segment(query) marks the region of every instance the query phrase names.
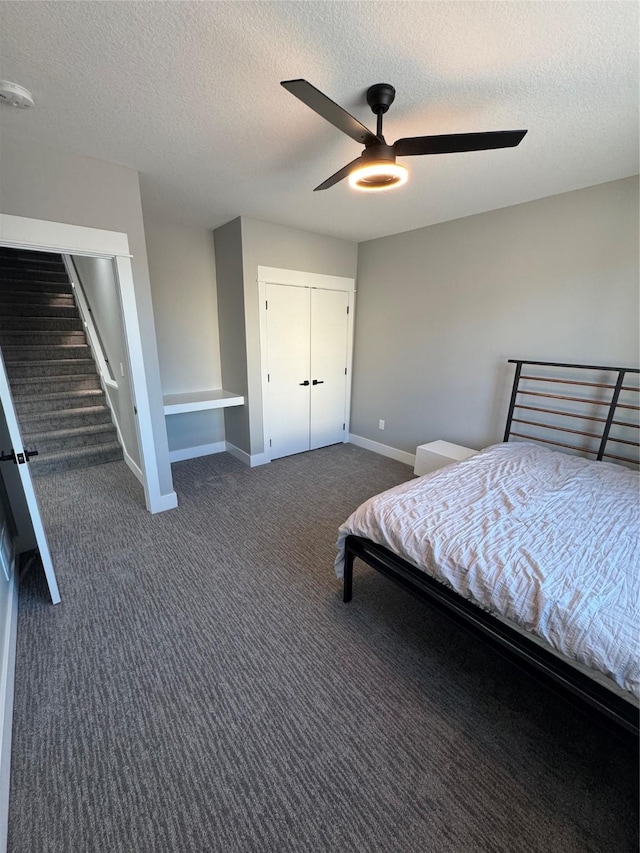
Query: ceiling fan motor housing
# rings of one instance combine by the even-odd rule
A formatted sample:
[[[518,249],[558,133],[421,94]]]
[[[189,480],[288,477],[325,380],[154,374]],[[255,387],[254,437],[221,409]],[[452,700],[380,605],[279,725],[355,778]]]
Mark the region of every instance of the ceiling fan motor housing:
[[[367,89],[367,102],[374,114],[385,114],[395,99],[396,90],[392,85],[384,83],[377,83]]]
[[[381,144],[372,145],[364,149],[360,158],[363,164],[367,164],[371,162],[387,162],[395,163],[396,157],[392,146],[380,143]]]

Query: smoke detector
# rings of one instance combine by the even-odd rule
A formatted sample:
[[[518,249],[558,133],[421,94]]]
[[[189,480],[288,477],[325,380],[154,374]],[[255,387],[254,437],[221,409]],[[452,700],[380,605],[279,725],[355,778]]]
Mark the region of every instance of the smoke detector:
[[[19,84],[4,80],[0,82],[0,102],[21,109],[28,109],[36,105],[31,92]]]

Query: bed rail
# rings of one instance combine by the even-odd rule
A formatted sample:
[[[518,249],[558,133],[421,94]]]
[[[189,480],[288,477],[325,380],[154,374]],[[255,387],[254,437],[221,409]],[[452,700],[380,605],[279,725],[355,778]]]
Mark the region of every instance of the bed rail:
[[[345,560],[343,600],[348,603],[352,597],[353,567],[355,558],[358,558],[450,619],[464,629],[497,651],[544,685],[621,738],[634,749],[638,749],[639,715],[637,706],[606,687],[549,650],[542,644],[533,643],[529,638],[461,596],[447,586],[381,546],[356,535],[347,535],[345,542]]]
[[[632,368],[520,360],[509,359],[508,363],[516,365],[504,438],[505,443],[513,438],[548,444],[601,460],[605,459],[632,466],[640,465],[640,444],[638,430],[640,426],[640,398],[639,369]]]

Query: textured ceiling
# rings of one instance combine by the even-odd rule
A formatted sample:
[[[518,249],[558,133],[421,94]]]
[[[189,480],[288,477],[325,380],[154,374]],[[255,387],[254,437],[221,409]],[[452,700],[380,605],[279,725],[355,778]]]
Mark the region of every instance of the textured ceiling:
[[[638,4],[634,2],[317,2],[50,2],[0,2],[0,74],[31,89],[38,105],[31,112],[1,108],[2,131],[140,170],[145,212],[163,220],[214,228],[241,214],[360,241],[624,177],[638,172]],[[360,154],[360,147],[307,108],[278,84],[280,80],[304,77],[374,129],[374,119],[365,102],[365,91],[373,82],[391,82],[397,89],[396,101],[384,121],[387,140],[414,135],[527,128],[529,133],[517,149],[407,158],[411,182],[390,194],[359,194],[342,183],[325,192],[313,193],[313,187]]]

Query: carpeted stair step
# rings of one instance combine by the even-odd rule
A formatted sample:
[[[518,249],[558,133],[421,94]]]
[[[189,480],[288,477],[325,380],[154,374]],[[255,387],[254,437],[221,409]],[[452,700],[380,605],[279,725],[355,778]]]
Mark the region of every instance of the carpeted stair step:
[[[107,463],[122,460],[123,456],[122,449],[116,441],[101,445],[92,445],[82,448],[76,448],[66,451],[42,454],[32,458],[30,462],[30,473],[35,477],[60,471],[64,471]]]
[[[26,347],[41,346],[57,348],[63,346],[75,346],[87,344],[84,330],[58,331],[52,330],[12,331],[0,330],[0,343],[3,347]]]
[[[72,309],[76,310],[73,293],[49,291],[24,291],[2,290],[0,287],[0,312],[3,313],[10,310],[7,306],[14,305],[21,305],[27,307],[33,306],[38,308],[42,306],[74,308]]]
[[[23,276],[35,273],[40,274],[62,274],[66,275],[66,267],[61,257],[57,260],[26,260],[18,258],[9,258],[4,256],[0,256],[0,275],[6,274],[7,276],[15,274]]]
[[[21,265],[27,267],[43,265],[63,265],[63,259],[61,254],[33,252],[24,249],[4,247],[2,253],[0,253],[0,264],[13,265]]]
[[[46,274],[50,272],[66,272],[66,268],[61,258],[57,260],[47,260],[31,261],[28,259],[18,257],[14,258],[9,258],[0,254],[0,276],[16,270],[22,271],[26,269],[31,270],[38,270]]]
[[[79,409],[101,405],[104,399],[104,392],[100,389],[66,391],[34,395],[28,398],[14,397],[15,407],[19,418],[39,415],[42,411],[47,413]]]
[[[68,358],[41,360],[36,359],[23,361],[19,360],[7,361],[5,356],[7,370],[11,382],[22,379],[37,378],[44,381],[45,377],[67,376],[90,373],[95,370],[95,363],[89,355],[90,351],[88,347],[84,358]]]
[[[71,391],[100,390],[100,379],[97,373],[86,372],[77,374],[61,375],[54,375],[46,377],[40,376],[18,379],[11,377],[11,387],[15,403],[22,398],[30,398],[36,395],[41,395]]]
[[[0,279],[0,291],[8,291],[24,293],[33,293],[46,292],[72,294],[73,289],[67,278],[61,279],[46,278],[42,277],[37,279],[17,278],[11,278],[3,276]]]
[[[41,268],[57,270],[61,269],[65,269],[63,260],[61,255],[50,253],[37,253],[13,249],[3,248],[0,252],[0,270],[5,267],[36,268]]]
[[[3,311],[0,315],[0,334],[7,332],[43,332],[84,331],[84,325],[82,321],[77,315],[68,317],[60,316],[37,316],[31,315],[23,316],[12,313],[8,317]]]
[[[6,364],[17,361],[43,361],[69,359],[84,359],[91,358],[91,353],[88,343],[84,345],[40,346],[35,345],[31,346],[3,346],[3,352]]]
[[[47,293],[59,295],[73,296],[73,288],[68,282],[60,281],[38,280],[12,280],[0,278],[0,295],[13,293],[25,296]]]
[[[50,429],[55,430],[85,426],[91,426],[104,423],[112,423],[110,410],[107,405],[96,405],[83,407],[40,412],[36,414],[30,414],[18,417],[26,441],[31,434],[45,431]]]
[[[3,302],[1,294],[0,296],[0,316],[5,316],[17,319],[32,319],[36,320],[41,319],[78,319],[78,312],[76,306],[72,302],[66,302],[61,305],[49,305],[45,302],[31,302],[27,304],[20,302]]]
[[[68,283],[68,276],[65,268],[63,264],[54,267],[52,264],[45,264],[35,265],[28,267],[6,263],[4,260],[0,262],[0,278],[4,281],[13,280],[28,281],[39,280]]]
[[[35,447],[40,454],[57,453],[70,449],[81,448],[87,446],[99,444],[109,444],[117,441],[117,432],[113,423],[53,430],[36,433],[31,433],[28,438],[28,449]]]
[[[30,263],[51,262],[61,263],[62,259],[60,254],[51,252],[35,251],[5,247],[0,247],[0,261],[3,259],[8,259],[28,264]]]
[[[14,277],[27,277],[36,275],[49,276],[67,276],[66,268],[62,260],[58,262],[50,261],[26,264],[19,261],[0,257],[0,276],[9,278]]]

